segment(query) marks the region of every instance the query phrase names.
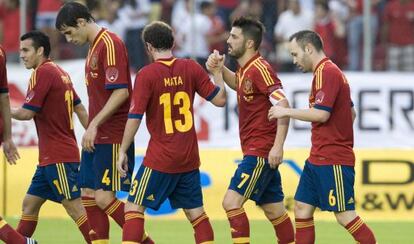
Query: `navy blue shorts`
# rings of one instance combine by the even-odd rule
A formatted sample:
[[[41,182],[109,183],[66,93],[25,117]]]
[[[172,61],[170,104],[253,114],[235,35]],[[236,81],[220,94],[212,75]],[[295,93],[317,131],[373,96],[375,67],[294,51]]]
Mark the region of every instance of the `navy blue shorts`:
[[[129,170],[126,177],[121,177],[117,170],[116,165],[120,144],[95,144],[95,148],[94,152],[90,153],[83,150],[81,158],[80,175],[79,184],[81,188],[88,188],[96,190],[98,189],[102,189],[106,191],[129,191],[130,187],[132,173],[134,168],[135,153],[134,152],[134,143],[129,147],[127,152],[128,160],[128,166]]]
[[[306,161],[295,196],[295,200],[306,203],[319,208],[325,211],[341,212],[351,210],[355,210],[354,189],[354,182],[355,176],[354,167],[341,165],[314,165],[307,161]]]
[[[203,201],[200,178],[200,174],[199,169],[184,173],[174,173],[176,174],[165,173],[149,168],[143,165],[141,165],[134,180],[133,180],[129,194],[128,201],[143,206],[156,210],[158,210],[161,204],[168,198],[173,209],[181,208],[186,209],[191,209],[203,206]]]
[[[229,188],[230,189],[235,191],[246,198],[255,201],[257,205],[261,205],[269,203],[274,203],[283,201],[284,197],[281,184],[281,177],[278,169],[271,169],[267,159],[254,156],[246,155],[238,166],[237,170],[231,180]]]
[[[27,193],[45,199],[60,203],[64,199],[72,200],[80,197],[80,190],[78,186],[79,163],[58,163],[45,166],[38,166],[34,175]]]

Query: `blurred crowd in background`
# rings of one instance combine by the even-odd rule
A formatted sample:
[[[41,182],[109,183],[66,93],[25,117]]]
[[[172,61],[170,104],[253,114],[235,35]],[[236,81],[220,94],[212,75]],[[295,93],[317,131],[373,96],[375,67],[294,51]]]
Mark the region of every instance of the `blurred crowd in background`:
[[[210,52],[215,49],[226,53],[226,42],[231,26],[232,20],[240,16],[249,16],[259,19],[265,24],[266,32],[259,52],[280,72],[292,72],[296,71],[286,46],[289,36],[299,30],[308,29],[314,30],[320,34],[324,42],[325,52],[337,65],[346,70],[358,71],[362,69],[363,50],[364,20],[363,12],[364,0],[191,0],[78,0],[88,6],[99,24],[118,34],[126,44],[132,69],[136,71],[149,62],[146,55],[145,47],[140,38],[141,31],[146,24],[154,20],[161,20],[171,24],[174,29],[176,37],[175,56],[180,57],[190,57],[204,64]],[[371,35],[372,70],[414,71],[414,0],[370,0],[370,33],[364,33]],[[65,0],[26,0],[27,30],[37,29],[49,34],[52,46],[52,59],[60,60],[84,58],[88,49],[86,44],[82,49],[64,41],[64,36],[55,30],[55,20],[58,10]],[[0,40],[7,53],[8,62],[19,62],[20,6],[21,0],[0,0]]]

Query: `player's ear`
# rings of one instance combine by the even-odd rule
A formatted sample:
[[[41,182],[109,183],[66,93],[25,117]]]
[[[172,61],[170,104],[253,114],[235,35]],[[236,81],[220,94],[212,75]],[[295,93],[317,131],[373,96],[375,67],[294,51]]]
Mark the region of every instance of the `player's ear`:
[[[86,24],[86,20],[83,18],[78,18],[77,21],[77,25],[80,27],[84,27]]]

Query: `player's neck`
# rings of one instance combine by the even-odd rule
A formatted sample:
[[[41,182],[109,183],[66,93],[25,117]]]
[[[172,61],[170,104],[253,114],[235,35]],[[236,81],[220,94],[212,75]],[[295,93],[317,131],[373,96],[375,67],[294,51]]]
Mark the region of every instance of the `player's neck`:
[[[171,50],[166,50],[164,51],[157,51],[153,52],[153,57],[154,61],[158,60],[159,59],[167,59],[172,57],[173,55]]]
[[[88,24],[88,43],[92,45],[95,39],[102,28],[94,22]]]
[[[237,59],[237,61],[240,67],[244,67],[248,61],[250,61],[258,52],[259,51],[247,50],[246,51],[241,57]]]
[[[39,59],[37,65],[36,65],[32,68],[35,69],[39,67],[41,65],[50,58],[43,57]]]

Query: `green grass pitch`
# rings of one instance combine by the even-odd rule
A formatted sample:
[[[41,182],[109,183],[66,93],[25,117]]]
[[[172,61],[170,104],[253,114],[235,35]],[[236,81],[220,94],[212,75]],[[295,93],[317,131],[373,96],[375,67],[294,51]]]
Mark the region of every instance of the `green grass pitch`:
[[[79,231],[77,229],[75,223],[69,220],[55,219],[42,219],[41,217],[34,236],[41,244],[79,244],[84,243]],[[157,244],[194,244],[192,227],[187,221],[181,220],[157,220],[151,219],[146,221],[146,228]],[[413,230],[414,232],[414,222],[399,222],[395,221],[389,222],[375,222],[373,221],[368,223],[375,233],[379,244],[410,244],[414,243]],[[316,221],[316,244],[344,244],[355,243],[346,231],[335,222]],[[251,244],[272,244],[276,243],[273,230],[269,222],[257,220],[258,221],[250,221],[251,235]],[[228,222],[224,220],[216,220],[212,222],[215,233],[215,243],[219,244],[232,243],[230,236]],[[111,222],[111,243],[117,244],[121,242],[121,229],[117,226],[115,222]],[[18,224],[16,219],[7,218],[8,222],[14,227]]]

